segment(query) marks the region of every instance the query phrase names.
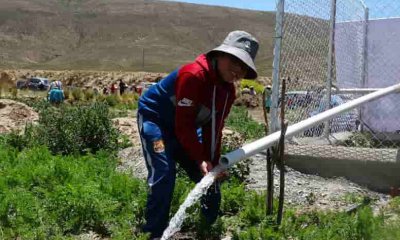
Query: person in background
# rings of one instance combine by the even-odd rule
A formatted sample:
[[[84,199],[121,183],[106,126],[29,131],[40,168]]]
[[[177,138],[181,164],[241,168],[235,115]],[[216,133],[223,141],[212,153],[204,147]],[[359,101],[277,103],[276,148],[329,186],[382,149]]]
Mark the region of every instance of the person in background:
[[[109,89],[105,86],[103,89],[103,95],[108,95],[109,93]]]
[[[112,83],[111,87],[110,88],[111,94],[116,94],[117,90],[117,86],[116,83]]]
[[[264,95],[264,102],[267,113],[270,113],[271,101],[272,89],[271,85],[267,85],[264,90],[263,97]]]
[[[143,231],[151,234],[151,239],[159,239],[168,224],[168,219],[176,174],[176,161],[185,170],[191,180],[197,183],[218,164],[221,152],[221,138],[225,120],[229,113],[236,96],[234,83],[244,78],[249,79],[258,78],[254,61],[259,46],[256,39],[248,33],[243,31],[232,31],[220,46],[208,52],[197,57],[195,61],[180,67],[143,93],[139,100],[138,115],[138,126],[148,173],[147,183],[150,189],[147,200],[146,223],[143,227]],[[211,225],[217,219],[221,198],[219,184],[214,184],[201,199],[202,212],[206,223]]]
[[[50,83],[49,91],[47,97],[48,101],[53,104],[57,104],[57,105],[63,102],[65,98],[64,93],[64,92],[62,89],[62,85],[61,81],[54,81]]]
[[[250,86],[250,93],[249,91],[250,95],[255,96],[257,94],[254,88],[254,86]]]
[[[137,93],[137,88],[135,83],[132,83],[130,90],[132,93]]]
[[[127,85],[123,81],[121,78],[119,81],[119,87],[120,95],[123,95],[125,91],[125,90],[127,87]]]
[[[136,90],[139,96],[143,95],[142,94],[143,89],[143,85],[139,84],[140,85],[136,86]]]

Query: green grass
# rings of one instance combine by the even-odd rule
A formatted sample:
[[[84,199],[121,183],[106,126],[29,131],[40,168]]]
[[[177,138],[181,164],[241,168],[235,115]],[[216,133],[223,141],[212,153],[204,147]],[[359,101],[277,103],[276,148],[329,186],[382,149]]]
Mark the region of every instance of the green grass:
[[[114,239],[148,239],[139,230],[144,221],[144,217],[147,189],[145,182],[116,171],[117,163],[114,152],[109,150],[106,145],[93,153],[87,151],[70,154],[61,151],[65,155],[57,155],[58,151],[51,151],[51,146],[30,144],[20,147],[25,141],[23,137],[11,134],[7,136],[0,135],[0,239],[47,239],[76,239],[78,235],[92,231],[105,238]],[[297,239],[302,240],[313,239],[320,240],[331,239],[390,240],[400,239],[400,221],[389,215],[400,216],[400,198],[396,198],[391,201],[387,210],[375,216],[369,206],[364,207],[354,214],[327,212],[299,212],[290,206],[285,207],[282,225],[277,227],[275,223],[276,216],[265,216],[265,194],[246,190],[243,181],[234,177],[222,184],[222,199],[220,217],[213,226],[207,226],[201,216],[198,203],[188,210],[188,216],[181,229],[198,239],[220,239],[229,234],[235,239]],[[246,139],[259,138],[264,132],[263,127],[250,118],[245,108],[233,107],[227,125],[245,135]],[[92,128],[101,128],[103,122],[108,124],[107,112],[103,105],[97,105],[78,111],[71,106],[64,112],[81,119],[74,122],[98,122]],[[189,179],[178,174],[171,210],[171,218],[194,186]],[[53,124],[52,117],[47,115],[58,109],[49,109],[45,102],[39,102],[33,105],[43,113],[39,126],[53,131],[60,130]],[[344,198],[349,202],[360,202],[359,196],[348,195]],[[93,141],[89,138],[79,143],[92,145]]]
[[[240,85],[241,89],[246,88],[244,87],[249,87],[253,86],[255,90],[258,94],[262,94],[264,90],[264,88],[266,87],[261,84],[253,80],[243,79],[242,81],[241,79]]]
[[[246,108],[244,107],[239,107],[233,106],[226,122],[226,126],[240,133],[244,136],[246,140],[255,139],[261,138],[261,137],[265,136],[265,132],[264,127],[263,125],[258,123],[251,118]]]
[[[20,152],[12,148],[3,145],[0,151],[0,239],[61,239],[90,230],[106,236],[111,236],[115,239],[124,239],[140,235],[132,232],[132,226],[136,227],[143,222],[144,203],[146,192],[145,183],[115,171],[117,160],[105,152],[99,152],[98,154],[79,157],[65,156],[53,156],[46,148],[34,148]]]
[[[112,239],[146,239],[139,230],[144,221],[144,213],[147,189],[143,181],[115,171],[117,160],[111,155],[103,151],[85,156],[69,156],[53,155],[44,147],[27,149],[20,151],[1,142],[0,155],[0,239],[74,239],[76,235],[93,231],[102,236]],[[298,213],[293,209],[285,208],[282,226],[278,228],[274,223],[273,218],[265,216],[265,195],[246,190],[242,182],[232,179],[222,185],[221,215],[218,221],[211,227],[205,225],[199,213],[199,205],[189,208],[189,215],[181,231],[192,233],[198,239],[220,239],[229,232],[233,235],[233,239],[375,239],[397,239],[400,234],[400,223],[396,221],[386,221],[386,215],[374,216],[370,208],[366,207],[355,214],[314,212]],[[176,211],[194,185],[187,178],[179,177],[176,185],[171,215]],[[391,206],[392,213],[400,209],[399,199],[393,199]]]

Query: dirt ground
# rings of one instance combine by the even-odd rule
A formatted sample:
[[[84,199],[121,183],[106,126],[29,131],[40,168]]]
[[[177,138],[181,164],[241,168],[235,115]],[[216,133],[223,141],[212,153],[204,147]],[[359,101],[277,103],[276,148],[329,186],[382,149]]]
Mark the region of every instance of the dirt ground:
[[[0,133],[8,133],[14,131],[23,130],[27,123],[36,122],[38,119],[38,115],[33,109],[22,103],[11,100],[5,99],[0,99]]]
[[[389,195],[378,193],[356,184],[343,178],[324,178],[319,176],[304,174],[293,169],[287,167],[285,175],[285,202],[290,205],[299,206],[305,210],[315,210],[346,211],[354,206],[355,199],[368,198],[372,200],[372,206],[376,214],[379,210],[383,210],[389,201],[390,197]],[[267,184],[266,161],[265,152],[251,157],[250,170],[247,187],[259,191],[266,191]],[[252,119],[262,124],[265,122],[262,108],[259,106],[255,108],[249,108],[248,111]],[[279,190],[279,171],[274,168],[274,186],[275,196],[278,196]]]

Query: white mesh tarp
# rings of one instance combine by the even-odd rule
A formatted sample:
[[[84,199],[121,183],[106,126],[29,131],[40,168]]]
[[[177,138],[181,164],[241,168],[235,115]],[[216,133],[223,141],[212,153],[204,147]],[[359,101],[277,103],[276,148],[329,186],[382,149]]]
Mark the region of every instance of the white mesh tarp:
[[[363,67],[361,59],[363,55],[358,46],[362,45],[363,36],[358,36],[347,34],[353,29],[359,29],[364,22],[348,22],[338,23],[336,29],[335,46],[336,70],[337,84],[339,88],[381,88],[390,86],[396,84],[400,81],[400,40],[400,18],[393,18],[389,19],[382,19],[370,20],[368,23],[368,33],[367,38],[368,42],[367,55],[367,69],[365,81],[363,85],[361,72]],[[362,116],[363,121],[373,130],[379,132],[394,132],[400,130],[400,107],[398,107],[400,100],[400,95],[392,95],[367,104],[363,107]],[[355,35],[360,32],[354,32]]]

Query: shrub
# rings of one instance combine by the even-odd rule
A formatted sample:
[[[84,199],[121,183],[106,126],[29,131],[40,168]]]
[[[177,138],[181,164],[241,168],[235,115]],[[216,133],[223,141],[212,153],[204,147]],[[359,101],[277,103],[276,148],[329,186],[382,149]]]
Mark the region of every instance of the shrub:
[[[120,102],[120,97],[118,95],[112,94],[111,95],[107,95],[104,99],[108,106],[113,107],[117,106]]]
[[[71,93],[73,100],[78,101],[82,100],[84,96],[82,89],[76,87],[72,89],[71,92]]]
[[[128,104],[132,103],[138,100],[139,97],[138,94],[132,93],[126,93],[120,96],[121,100],[121,103]]]
[[[14,99],[16,99],[18,95],[18,89],[16,88],[10,88],[11,97]]]
[[[66,100],[70,99],[71,95],[71,93],[69,89],[68,88],[64,88],[66,89],[63,89],[64,93],[65,100]]]
[[[43,126],[39,128],[45,144],[49,147],[52,152],[66,154],[77,152],[83,153],[86,152],[95,152],[101,149],[116,150],[117,146],[118,132],[113,126],[109,114],[108,107],[100,103],[94,103],[87,106],[67,107],[63,107],[59,109],[53,108],[48,108],[48,112],[41,113],[39,123]]]
[[[15,130],[8,134],[3,136],[3,142],[7,143],[15,148],[20,151],[26,147],[26,146],[30,146],[39,145],[38,138],[36,135],[38,131],[35,131],[35,127],[31,124],[26,124],[25,128],[23,133],[19,132],[21,131]]]
[[[94,99],[95,95],[94,91],[92,89],[88,89],[83,91],[84,98],[86,101],[90,101]]]
[[[17,136],[13,133],[8,137],[8,141],[11,145],[20,149],[24,146],[31,147],[35,145],[45,145],[54,153],[66,154],[77,153],[85,153],[90,152],[94,153],[101,149],[105,149],[115,151],[118,147],[118,132],[113,126],[107,106],[101,103],[95,103],[86,106],[84,105],[70,107],[63,105],[59,108],[52,107],[51,105],[42,103],[37,105],[39,109],[39,125],[27,128],[23,136]]]

